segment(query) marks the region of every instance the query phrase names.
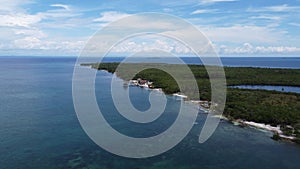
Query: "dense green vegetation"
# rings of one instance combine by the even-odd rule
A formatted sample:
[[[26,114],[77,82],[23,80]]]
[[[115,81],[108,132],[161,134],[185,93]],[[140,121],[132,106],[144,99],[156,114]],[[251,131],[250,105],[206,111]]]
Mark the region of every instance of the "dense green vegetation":
[[[300,138],[300,94],[292,93],[285,93],[273,91],[237,89],[231,88],[227,90],[227,99],[224,114],[228,117],[234,119],[239,119],[275,125],[281,125],[284,132],[288,135],[297,135],[298,139],[296,142],[299,142]],[[94,68],[104,70],[114,73],[126,80],[141,78],[153,81],[156,88],[162,88],[166,94],[181,92],[187,95],[192,99],[198,99],[190,91],[187,85],[183,89],[185,91],[180,91],[176,82],[169,74],[159,69],[161,67],[167,68],[168,70],[180,73],[182,69],[181,65],[163,64],[155,64],[156,68],[152,68],[154,64],[126,64],[118,68],[119,63],[102,63],[100,64],[84,64],[86,65],[90,65]],[[226,75],[227,85],[275,85],[296,86],[300,86],[300,69],[281,69],[259,68],[226,67],[225,67],[224,69]],[[210,100],[210,84],[209,77],[204,66],[196,65],[189,65],[189,67],[193,73],[197,81],[201,100]],[[128,76],[141,68],[146,69],[140,72],[138,72],[134,77]],[[190,79],[185,78],[183,74],[179,80],[184,80],[186,84],[188,84]],[[218,80],[218,76],[212,75],[210,80]],[[294,129],[287,127],[291,125]]]

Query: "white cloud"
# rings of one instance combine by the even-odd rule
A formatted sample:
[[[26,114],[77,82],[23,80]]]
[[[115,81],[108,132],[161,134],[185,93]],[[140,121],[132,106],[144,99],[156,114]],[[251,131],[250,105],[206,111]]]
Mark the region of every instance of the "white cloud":
[[[300,50],[300,48],[296,47],[286,46],[271,46],[267,47],[263,46],[258,46],[255,48],[255,52],[264,53],[272,53],[270,54],[274,53],[277,54],[275,53],[286,54],[299,54]]]
[[[24,27],[29,28],[36,27],[38,23],[42,22],[45,19],[50,19],[54,20],[60,18],[65,18],[79,16],[80,14],[73,11],[72,12],[70,8],[68,5],[58,4],[53,4],[49,6],[54,7],[59,7],[59,9],[52,9],[44,12],[40,12],[35,14],[30,14],[21,8],[25,4],[31,3],[31,1],[26,0],[22,1],[18,0],[0,0],[1,1],[2,1],[4,5],[1,4],[0,11],[2,11],[2,13],[0,13],[0,27]],[[55,25],[55,22],[51,24]],[[4,12],[3,11],[3,10],[8,10]]]
[[[196,10],[191,13],[192,15],[197,14],[211,13],[218,11],[215,9],[199,9],[201,10]]]
[[[204,5],[217,3],[224,2],[234,2],[239,0],[201,0],[200,5]]]
[[[37,16],[39,16],[44,19],[54,19],[69,18],[75,17],[81,15],[80,13],[72,12],[68,12],[60,10],[49,10],[49,11],[38,13]],[[54,22],[53,24],[55,24]]]
[[[84,47],[85,43],[84,41],[76,40],[69,40],[71,41],[63,40],[49,40],[32,36],[28,36],[23,38],[14,40],[13,45],[13,47],[17,49],[32,50],[49,50],[51,51],[56,50],[57,52],[62,51],[66,52],[67,53],[74,53],[78,52]]]
[[[0,11],[4,11],[9,12],[16,11],[16,10],[20,11],[24,10],[22,8],[23,5],[29,4],[34,2],[31,0],[0,0]]]
[[[273,6],[265,7],[264,9],[268,11],[279,12],[292,11],[300,8],[298,7],[290,6],[286,4],[282,4],[284,5]]]
[[[76,10],[72,9],[69,5],[61,4],[53,4],[49,6],[52,7],[58,7],[58,9],[52,9],[42,12],[37,13],[36,15],[37,15],[44,19],[50,19],[54,20],[57,19],[69,18],[73,18],[81,15],[81,13]]]
[[[46,34],[42,31],[38,29],[34,29],[35,28],[31,29],[15,29],[14,31],[16,35],[29,36],[33,36],[37,38],[46,38],[47,36],[47,34]]]
[[[70,7],[68,5],[60,4],[53,4],[49,6],[53,7],[57,7],[62,8],[66,10],[70,10]]]
[[[121,13],[113,11],[109,12],[107,12],[101,13],[102,17],[98,18],[94,20],[97,24],[100,24],[97,26],[105,26],[109,23],[116,20],[120,19],[119,21],[109,25],[111,28],[114,27],[113,29],[120,29],[120,31],[126,31],[131,32],[133,33],[137,31],[139,32],[143,31],[144,32],[152,32],[157,31],[162,32],[165,30],[184,29],[181,25],[175,22],[175,19],[171,20],[167,20],[169,19],[165,16],[162,14],[160,19],[158,20],[150,15],[144,14],[146,15],[130,15],[125,13]],[[122,18],[126,17],[127,16],[132,16],[123,20],[121,19]]]
[[[64,34],[59,31],[75,27],[87,28],[88,30],[79,29],[85,31],[90,31],[97,26],[103,26],[114,21],[130,15],[119,11],[110,11],[102,12],[99,17],[95,19],[90,14],[82,15],[82,10],[76,10],[75,6],[67,4],[53,4],[48,6],[48,10],[41,11],[37,13],[31,13],[23,7],[28,4],[33,3],[33,0],[0,0],[0,35],[2,40],[0,43],[0,48],[5,49],[23,49],[29,51],[32,49],[40,50],[65,51],[70,52],[79,51],[84,45],[84,41],[86,37],[78,37],[81,35],[73,35],[77,38],[58,37],[50,32],[53,30],[58,32],[64,36]],[[277,27],[248,25],[221,26],[199,26],[199,29],[205,33],[214,43],[236,46],[247,41],[243,46],[230,48],[225,46],[221,46],[222,50],[227,53],[288,53],[299,52],[299,48],[291,46],[280,46],[279,43],[284,44],[293,44],[290,38],[288,43],[283,42],[288,36],[287,32],[281,30]],[[194,37],[187,28],[180,27],[179,25],[161,20],[157,23],[157,17],[146,21],[142,18],[134,17],[125,23],[121,27],[130,30],[141,29],[146,31],[150,28],[157,30],[172,31],[174,35],[179,34],[184,34],[190,38]],[[155,41],[149,42],[145,41],[141,43],[133,41],[129,41],[115,49],[118,52],[145,51],[155,49],[171,52],[180,53],[190,53],[189,49],[182,45],[160,39]],[[300,6],[292,6],[285,4],[282,5],[256,8],[247,10],[264,12],[245,19],[262,20],[271,23],[266,20],[278,21],[286,18],[282,15],[272,15],[266,12],[292,12],[300,10]],[[191,12],[191,15],[218,12],[222,10],[201,8]],[[236,0],[202,0],[200,5],[208,5],[216,3],[238,1]],[[164,6],[164,12],[176,12],[177,8],[171,8]],[[200,2],[192,0],[187,2],[183,1],[178,2],[193,4]],[[300,26],[296,21],[288,25]],[[216,19],[223,20],[223,16],[217,15]],[[211,20],[216,18],[202,18],[206,20]],[[265,46],[254,46],[258,44],[265,44]]]
[[[17,48],[22,49],[36,49],[41,47],[41,45],[42,41],[40,39],[33,37],[26,37],[24,38],[15,40],[14,43]]]
[[[0,15],[0,26],[11,27],[24,27],[28,28],[34,24],[35,24],[41,21],[42,18],[39,16],[35,15],[31,15],[23,13],[16,13],[18,14],[14,14]]]
[[[113,53],[134,53],[145,52],[162,51],[167,53],[178,54],[184,54],[191,53],[191,50],[178,41],[169,39],[170,38],[163,37],[156,35],[146,35],[144,36],[131,38],[124,41],[120,43],[113,47],[114,48],[110,51]],[[106,44],[99,44],[99,47],[104,45]]]
[[[281,20],[282,18],[282,17],[271,15],[261,15],[257,16],[253,16],[249,18],[252,19],[257,19],[272,20]]]
[[[253,46],[253,45],[249,43],[245,43],[240,47],[230,48],[226,46],[222,45],[219,50],[220,54],[299,54],[300,52],[300,48],[291,46]]]
[[[273,27],[260,26],[250,25],[237,25],[222,27],[201,25],[197,27],[212,41],[217,44],[224,44],[237,45],[246,42],[253,44],[262,44],[275,45],[287,38],[287,32],[279,30]],[[173,23],[169,19],[168,22],[157,22],[156,18],[145,18],[136,16],[136,17],[129,18],[126,22],[121,21],[121,23],[114,23],[113,27],[119,28],[123,31],[127,31],[132,32],[136,29],[140,31],[147,32],[160,31],[164,35],[170,35],[168,36],[182,37],[182,35],[192,41],[199,42],[199,39],[190,31],[188,27],[181,26],[180,24]],[[179,48],[175,45],[171,43],[158,43],[158,40],[155,45],[147,43],[147,46],[140,46],[137,44],[129,43],[118,49],[117,48],[118,52],[123,51],[137,51],[132,47],[142,48],[144,51],[148,48],[156,47],[163,50],[168,51],[186,52],[190,51],[183,48]],[[110,31],[106,34],[108,37],[104,39],[110,40],[117,39],[116,37],[110,36]],[[247,48],[238,49],[242,51],[248,50],[249,53],[252,46],[248,45]],[[113,33],[112,31],[112,35],[117,36]],[[261,18],[264,16],[258,16]],[[102,40],[105,38],[101,38]]]
[[[300,23],[296,23],[292,22],[293,23],[289,23],[289,25],[296,26],[296,27],[300,27]]]
[[[250,54],[254,52],[253,47],[250,43],[244,43],[243,46],[234,48],[230,48],[225,45],[222,45],[220,48],[220,49],[219,53],[222,54]]]
[[[124,17],[128,16],[130,15],[125,13],[114,11],[110,11],[106,12],[102,12],[101,14],[101,17],[97,18],[92,21],[97,22],[109,22],[107,23],[115,21]]]
[[[170,8],[163,8],[163,11],[169,13],[169,12],[173,12],[174,10]]]
[[[59,9],[51,9],[47,11],[33,14],[28,14],[27,11],[22,9],[22,6],[29,3],[30,1],[26,1],[11,0],[5,5],[0,7],[0,24],[0,32],[5,32],[1,34],[1,39],[5,41],[5,44],[0,47],[6,51],[22,50],[26,51],[35,50],[58,50],[67,51],[68,49],[73,50],[70,52],[78,51],[79,48],[83,46],[83,41],[72,41],[64,40],[64,38],[58,40],[53,38],[48,35],[43,31],[42,22],[46,18],[48,24],[56,25],[59,18],[60,19],[64,19],[65,22],[67,22],[67,18],[73,16],[77,16],[76,13],[70,10],[69,6],[66,5],[56,4],[50,6],[55,7],[59,7]],[[5,9],[8,12],[3,12]],[[2,2],[7,2],[4,0],[2,0]]]
[[[233,25],[235,26],[225,27],[213,27],[199,26],[199,29],[203,31],[208,37],[210,39],[214,42],[223,43],[225,42],[230,43],[240,43],[244,42],[257,43],[275,43],[283,39],[286,32],[282,31],[275,30],[272,28],[270,28],[262,26],[257,26],[237,25]]]
[[[298,11],[300,8],[300,6],[290,6],[287,4],[283,4],[281,5],[273,6],[269,6],[257,8],[248,8],[247,12],[289,12]]]
[[[162,51],[174,54],[192,54],[192,51],[187,47],[178,41],[170,40],[166,38],[159,37],[154,40],[150,40],[143,36],[144,40],[138,39],[139,40],[134,39],[126,40],[114,47],[111,51],[113,53],[118,53],[122,54],[127,53],[136,53],[143,52]],[[258,45],[256,46],[250,43],[245,43],[241,46],[235,47],[233,46],[229,47],[225,45],[213,45],[220,54],[231,55],[237,55],[241,54],[244,55],[273,54],[282,54],[286,55],[293,54],[300,54],[300,48],[292,46],[266,46]],[[99,47],[106,44],[99,44]],[[147,37],[151,39],[151,36]]]

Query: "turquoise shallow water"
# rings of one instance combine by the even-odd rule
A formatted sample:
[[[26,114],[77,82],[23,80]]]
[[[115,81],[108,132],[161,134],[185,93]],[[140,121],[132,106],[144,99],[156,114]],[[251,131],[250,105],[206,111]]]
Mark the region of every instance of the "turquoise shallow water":
[[[300,164],[300,147],[293,144],[282,142],[277,142],[270,139],[271,133],[261,131],[254,129],[235,126],[225,121],[222,121],[213,136],[206,142],[202,144],[197,143],[198,136],[206,116],[200,113],[197,119],[198,123],[184,140],[170,151],[155,157],[144,159],[129,159],[110,154],[99,147],[89,139],[80,126],[73,107],[72,96],[72,75],[75,59],[71,58],[0,58],[0,146],[0,169],[38,168],[93,168],[116,169],[142,169],[146,168],[157,169],[165,168],[176,169],[199,169],[203,168],[212,169],[234,168],[243,169],[262,168],[266,169],[299,168]],[[169,125],[173,123],[177,115],[178,100],[169,97],[165,114],[154,123],[142,125],[129,122],[120,115],[113,106],[111,98],[109,94],[111,74],[99,70],[96,80],[96,94],[99,102],[105,103],[102,109],[106,118],[114,128],[125,134],[137,137],[152,136],[167,129]],[[150,106],[147,100],[149,91],[137,88],[130,88],[133,103],[139,110],[145,110]]]

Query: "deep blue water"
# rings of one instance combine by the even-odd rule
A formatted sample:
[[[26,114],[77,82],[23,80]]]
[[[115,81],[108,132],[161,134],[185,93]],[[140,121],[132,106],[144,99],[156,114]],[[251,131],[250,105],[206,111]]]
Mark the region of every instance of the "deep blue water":
[[[167,168],[174,169],[198,169],[202,168],[213,169],[233,168],[240,169],[262,168],[266,169],[299,168],[300,164],[300,148],[294,144],[274,141],[270,138],[272,134],[254,129],[235,126],[223,120],[213,135],[206,143],[198,144],[197,139],[206,115],[200,113],[197,119],[198,123],[181,143],[168,152],[155,157],[144,159],[129,159],[110,154],[99,147],[89,139],[80,126],[73,107],[72,96],[72,75],[75,62],[74,58],[2,57],[0,61],[0,163],[0,169],[41,168],[85,168],[122,169],[144,169],[148,168],[155,169]],[[120,116],[112,104],[111,98],[109,95],[111,74],[99,70],[96,80],[96,93],[98,101],[106,103],[102,109],[107,120],[115,128],[123,133],[138,137],[151,136],[166,129],[176,118],[179,101],[169,96],[165,115],[161,117],[157,123],[141,126],[130,123]],[[139,110],[145,110],[150,105],[147,101],[149,91],[134,87],[131,88],[132,102]],[[266,65],[272,67],[288,67],[292,61],[288,60],[285,64],[280,61],[274,65]],[[291,64],[291,68],[295,68],[300,65]],[[231,64],[235,65],[236,61]]]

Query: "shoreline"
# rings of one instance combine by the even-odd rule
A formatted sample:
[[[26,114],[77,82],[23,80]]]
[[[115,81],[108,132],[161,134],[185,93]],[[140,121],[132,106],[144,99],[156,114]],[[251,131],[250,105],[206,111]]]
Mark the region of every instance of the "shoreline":
[[[275,127],[270,125],[270,124],[259,123],[251,121],[247,121],[239,119],[232,119],[223,115],[224,113],[221,115],[214,115],[213,117],[228,121],[229,122],[230,122],[234,125],[240,126],[251,127],[256,129],[260,129],[265,131],[272,132],[274,136],[275,135],[278,135],[281,140],[285,140],[292,141],[296,140],[296,137],[282,134],[284,133],[280,128],[281,126],[279,125]],[[168,94],[172,96],[178,97],[181,99],[185,100],[190,103],[198,105],[200,110],[207,114],[210,113],[209,109],[211,104],[209,101],[201,100],[189,100],[187,95],[185,95],[181,93],[175,93],[171,94]],[[131,83],[131,81],[127,82],[123,80],[124,82],[129,84],[129,86],[135,86],[147,89],[148,90],[156,91],[161,92],[165,94],[161,88],[151,88],[147,86],[143,85],[135,84]]]
[[[282,126],[278,125],[276,127],[272,126],[269,124],[259,123],[251,121],[247,121],[239,119],[232,119],[223,115],[224,113],[221,115],[214,115],[213,117],[228,121],[229,123],[230,121],[233,125],[251,127],[257,129],[259,129],[273,133],[273,135],[277,135],[281,138],[280,139],[291,141],[293,141],[297,138],[293,136],[284,135],[283,133],[285,133],[279,128]],[[201,100],[189,100],[187,95],[185,95],[181,93],[174,93],[169,95],[173,96],[178,97],[185,100],[190,103],[198,105],[200,110],[207,114],[211,112],[209,111],[211,103],[209,101]],[[151,88],[140,85],[133,85],[139,87],[144,88],[148,90],[158,91],[163,93],[165,94],[161,88]]]
[[[274,134],[272,135],[277,135],[281,138],[279,139],[285,140],[292,141],[292,142],[296,140],[296,138],[297,137],[293,136],[284,135],[284,132],[281,130],[280,125],[275,126],[277,127],[272,126],[269,124],[259,123],[251,121],[247,121],[240,119],[234,119],[230,117],[225,116],[224,113],[221,115],[215,115],[212,117],[218,118],[222,120],[225,120],[232,123],[233,125],[245,127],[249,127],[266,131],[271,132]],[[196,104],[198,104],[200,108],[200,110],[204,111],[204,113],[210,113],[209,108],[205,107],[204,107],[200,104],[204,102],[210,103],[208,101],[204,101],[198,100],[200,101],[194,100],[189,100],[189,102]]]
[[[283,125],[274,127],[270,125],[261,123],[257,123],[254,121],[248,121],[237,118],[232,118],[232,116],[230,115],[221,115],[223,116],[215,117],[220,118],[229,121],[235,125],[251,127],[271,132],[273,133],[273,137],[271,137],[272,139],[277,140],[287,140],[295,143],[299,143],[299,140],[295,132],[299,131],[298,129],[293,126],[287,125]],[[182,99],[191,103],[199,105],[199,110],[203,111],[205,113],[210,113],[209,110],[210,106],[210,102],[206,100],[189,100],[189,97],[187,96],[183,93],[168,93],[167,95],[176,97]],[[154,88],[154,85],[150,86],[140,85],[136,85],[134,86],[139,86],[146,89],[162,92],[165,94],[164,90],[162,88],[158,89],[159,88]],[[113,66],[111,69],[104,68],[102,69],[99,67],[93,67],[91,63],[90,65],[91,67],[100,70],[103,70],[113,74],[117,74],[117,72],[114,72]],[[128,86],[129,82],[130,81],[127,81],[121,78],[125,83],[126,81]],[[277,82],[275,86],[278,85]],[[287,85],[290,86],[294,86],[292,85]],[[142,80],[144,79],[139,78]],[[224,111],[223,114],[225,114]],[[254,92],[256,91],[255,89]],[[276,123],[279,124],[281,123]]]
[[[284,135],[284,132],[281,130],[280,125],[279,125],[275,127],[268,124],[261,123],[257,123],[252,121],[247,121],[241,120],[237,119],[239,120],[234,120],[233,123],[235,122],[237,125],[242,126],[246,126],[251,127],[257,129],[262,129],[262,130],[271,132],[275,135],[277,135],[281,138],[280,139],[292,141],[295,141],[296,137],[292,136]]]

